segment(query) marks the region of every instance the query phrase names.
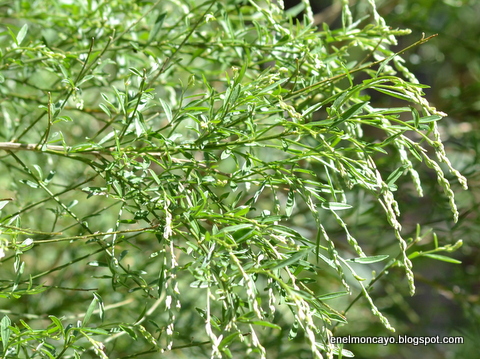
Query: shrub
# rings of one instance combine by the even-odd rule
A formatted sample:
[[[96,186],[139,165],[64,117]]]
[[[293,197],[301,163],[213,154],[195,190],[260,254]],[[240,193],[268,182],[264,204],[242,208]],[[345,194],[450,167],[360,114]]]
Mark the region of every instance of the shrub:
[[[395,267],[402,267],[412,296],[415,289],[411,259],[423,256],[455,261],[435,252],[456,250],[462,241],[423,252],[410,249],[426,235],[419,230],[410,238],[403,238],[396,193],[398,180],[408,175],[410,184],[401,189],[423,195],[418,169],[424,164],[432,169],[456,219],[458,214],[446,172],[451,172],[466,190],[466,180],[449,164],[436,123],[444,116],[424,99],[421,85],[405,66],[400,54],[429,40],[424,37],[398,53],[390,49],[407,30],[390,29],[376,11],[374,1],[364,1],[366,14],[355,19],[344,1],[341,26],[314,28],[310,7],[303,1],[304,19],[294,20],[301,6],[284,12],[281,1],[189,1],[171,0],[134,2],[23,2],[5,6],[1,54],[2,130],[2,181],[5,188],[1,205],[2,303],[7,309],[0,325],[4,357],[133,357],[161,352],[167,357],[258,357],[275,356],[316,357],[352,354],[328,341],[339,324],[348,325],[349,310],[362,296],[385,329],[395,330],[369,294],[376,282]],[[387,224],[391,229],[376,240],[388,242],[388,248],[373,250],[355,234],[384,230]],[[371,96],[394,98],[399,105],[383,108],[373,104]]]

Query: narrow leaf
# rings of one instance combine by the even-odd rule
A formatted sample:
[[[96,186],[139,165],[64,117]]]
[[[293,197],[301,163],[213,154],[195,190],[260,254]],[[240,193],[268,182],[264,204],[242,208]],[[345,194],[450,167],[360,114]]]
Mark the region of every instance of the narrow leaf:
[[[250,228],[254,225],[247,223],[243,223],[245,224],[241,224],[227,227],[221,229],[218,233],[224,233],[235,232],[241,229],[248,228]]]
[[[89,306],[82,322],[82,327],[86,327],[97,304],[97,300],[96,297],[94,297],[91,302]]]
[[[102,322],[104,321],[105,310],[104,305],[103,299],[101,297],[98,293],[94,292],[93,294],[96,300],[97,300],[99,311],[99,316]],[[123,255],[123,252],[122,253]]]
[[[288,193],[287,197],[286,206],[286,214],[289,218],[290,217],[292,213],[295,206],[295,194],[294,190],[290,190]]]
[[[133,339],[136,340],[137,338],[137,336],[134,330],[131,328],[125,325],[119,325],[119,327]]]
[[[229,335],[222,340],[219,346],[219,349],[222,349],[228,346],[234,339],[240,335],[240,333],[236,332],[234,333]]]
[[[2,341],[4,352],[6,352],[7,347],[8,349],[8,344],[11,333],[11,329],[8,327],[11,325],[11,321],[9,317],[5,315],[0,322],[0,337]]]
[[[430,123],[432,122],[441,120],[444,117],[437,115],[433,115],[429,116],[425,116],[420,118],[419,122],[422,123]]]
[[[140,71],[133,67],[130,67],[128,70],[132,73],[140,77],[143,77],[143,75]]]
[[[442,261],[455,264],[461,264],[462,262],[458,260],[443,255],[433,254],[422,254],[422,256],[427,257],[441,261]]]
[[[267,93],[271,90],[281,85],[289,79],[286,78],[284,78],[272,84],[261,89],[257,94],[258,95],[262,94]]]
[[[306,255],[306,251],[301,251],[294,254],[288,258],[280,262],[276,265],[270,268],[272,270],[279,269],[290,265],[297,262],[301,259]]]
[[[289,340],[293,340],[297,335],[298,334],[298,330],[299,324],[297,319],[295,318],[293,325],[292,323],[292,328],[290,330],[288,337]]]
[[[396,182],[398,178],[402,176],[407,167],[406,165],[403,165],[392,172],[389,177],[388,177],[386,182],[389,187],[392,185]]]
[[[281,330],[281,327],[277,325],[270,322],[264,321],[252,321],[251,324],[263,326],[272,328]]]
[[[420,116],[417,110],[417,109],[412,106],[411,109],[413,120],[415,128],[419,128],[418,127],[420,123]]]
[[[19,45],[21,44],[27,33],[28,29],[28,24],[24,24],[18,33],[16,37],[17,43]]]
[[[7,30],[10,35],[14,41],[17,46],[18,46],[18,44],[17,37],[9,27],[7,27]]]
[[[1,199],[0,202],[0,210],[4,208],[12,199]]]
[[[336,202],[328,202],[326,203],[322,203],[321,207],[325,209],[336,210],[344,210],[352,208],[352,206],[348,204],[344,203]]]
[[[172,113],[172,111],[170,105],[163,100],[164,99],[159,98],[159,101],[164,111],[168,121],[171,122],[173,118]]]
[[[352,106],[346,111],[341,115],[341,122],[343,122],[347,120],[361,112],[361,110],[369,103],[367,100],[366,102],[358,103]]]
[[[82,328],[81,330],[82,332],[86,332],[99,335],[109,335],[109,332],[103,329],[97,328]]]
[[[347,261],[352,262],[364,264],[373,263],[385,260],[386,259],[390,256],[387,255],[376,255],[378,256],[359,257],[357,258],[347,259]]]
[[[319,296],[316,298],[323,301],[336,298],[350,294],[346,291],[342,291],[340,292],[334,292],[330,293],[320,296]]]
[[[157,18],[153,27],[150,33],[148,38],[147,43],[151,43],[156,37],[158,33],[162,27],[164,21],[166,16],[166,13],[161,13]]]
[[[60,319],[52,315],[49,315],[50,320],[55,324],[62,333],[65,333],[65,329],[63,325],[63,324]]]

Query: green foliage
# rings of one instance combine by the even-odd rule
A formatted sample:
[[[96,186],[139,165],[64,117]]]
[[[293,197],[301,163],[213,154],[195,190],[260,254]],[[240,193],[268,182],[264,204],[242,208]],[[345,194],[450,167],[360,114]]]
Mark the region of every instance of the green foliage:
[[[395,2],[381,1],[377,3],[388,24],[395,27],[401,25],[412,29],[412,35],[399,40],[406,44],[425,33],[430,34],[438,33],[437,37],[424,46],[420,46],[406,56],[410,69],[417,74],[421,80],[433,86],[426,92],[429,99],[449,115],[439,123],[443,140],[449,157],[455,165],[468,179],[470,190],[456,196],[460,214],[458,222],[451,226],[442,205],[436,205],[424,216],[420,215],[423,223],[435,223],[435,230],[442,242],[453,243],[462,237],[463,245],[455,254],[455,258],[462,261],[461,265],[452,266],[439,261],[417,260],[415,275],[419,286],[418,293],[429,293],[423,300],[430,305],[419,308],[417,297],[409,300],[409,306],[419,314],[415,327],[418,333],[441,330],[446,335],[462,335],[465,339],[465,345],[442,348],[444,356],[465,357],[476,356],[476,339],[480,334],[480,310],[478,298],[478,279],[480,275],[479,228],[478,160],[479,156],[479,103],[480,49],[476,45],[480,30],[475,16],[480,12],[480,2],[471,0],[417,1],[400,0]],[[441,201],[436,192],[429,190],[427,176],[422,176],[426,195],[422,202],[437,203]],[[442,323],[423,321],[425,317],[442,317]],[[424,242],[418,248],[422,251],[429,251],[432,245]],[[458,189],[458,184],[452,183],[452,189]],[[437,313],[449,313],[445,317]]]
[[[173,1],[142,2],[21,2],[2,6],[9,22],[3,22],[0,60],[2,105],[2,183],[0,256],[1,268],[0,296],[7,310],[0,324],[3,357],[134,357],[162,352],[165,357],[262,357],[279,355],[301,357],[350,357],[352,353],[328,342],[337,325],[348,325],[348,311],[362,296],[384,328],[395,331],[370,294],[374,284],[393,268],[402,266],[411,295],[415,290],[412,260],[421,256],[450,261],[436,252],[456,250],[462,242],[425,251],[409,251],[422,237],[419,229],[413,238],[404,239],[396,194],[399,180],[407,176],[418,196],[424,195],[418,170],[423,164],[432,169],[457,221],[458,214],[447,171],[466,189],[466,179],[452,167],[443,147],[437,123],[444,115],[425,100],[422,86],[404,65],[401,53],[430,40],[424,37],[398,53],[390,49],[407,30],[390,29],[377,12],[373,1],[365,1],[369,15],[355,19],[345,1],[340,28],[314,27],[307,7],[303,21],[296,21],[274,1]],[[397,243],[393,250],[371,250],[355,234],[362,226],[391,226],[387,235]],[[394,98],[398,105],[385,108],[374,105],[371,96]]]

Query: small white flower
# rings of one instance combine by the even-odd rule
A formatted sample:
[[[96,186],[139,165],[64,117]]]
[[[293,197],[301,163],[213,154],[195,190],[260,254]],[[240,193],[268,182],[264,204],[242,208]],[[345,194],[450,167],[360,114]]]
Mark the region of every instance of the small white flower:
[[[216,21],[216,19],[213,14],[207,14],[205,17],[205,22],[207,23],[211,21]]]

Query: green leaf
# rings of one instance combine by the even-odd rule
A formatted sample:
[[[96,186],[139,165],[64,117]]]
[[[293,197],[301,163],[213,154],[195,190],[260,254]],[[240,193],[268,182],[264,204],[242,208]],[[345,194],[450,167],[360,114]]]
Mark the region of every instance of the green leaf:
[[[450,263],[457,264],[461,264],[462,262],[458,260],[443,255],[423,253],[422,256]]]
[[[119,220],[118,223],[133,224],[138,222],[137,220],[133,219],[121,219],[123,220]]]
[[[7,349],[9,345],[8,345],[11,333],[11,329],[8,327],[11,325],[11,321],[9,317],[5,315],[0,322],[0,337],[2,341],[3,347],[3,352],[6,353]]]
[[[140,71],[133,67],[130,67],[128,70],[132,73],[140,77],[143,77],[143,75]]]
[[[226,159],[230,157],[232,152],[230,151],[232,150],[227,149],[226,150],[222,152],[220,157],[222,160]]]
[[[98,302],[97,298],[94,296],[85,314],[84,318],[82,322],[82,327],[86,327],[96,306]]]
[[[299,233],[293,229],[282,225],[272,225],[270,228],[275,232],[285,236],[288,237],[292,237],[299,240],[303,242],[304,241],[309,243],[313,243]],[[276,216],[272,216],[272,218],[267,218],[270,220],[265,222],[267,223],[271,223],[270,219],[271,220],[277,221],[282,218],[280,216],[280,218]]]
[[[353,207],[350,205],[345,203],[335,202],[325,202],[327,203],[322,203],[322,208],[326,209],[335,210],[333,211],[350,209]]]
[[[332,126],[335,126],[341,123],[346,121],[361,112],[364,107],[369,104],[368,100],[367,102],[364,102],[358,103],[352,106],[346,111],[342,114],[340,115],[340,119],[333,122]]]
[[[234,332],[236,333],[233,333],[224,338],[220,343],[219,347],[221,350],[226,347],[236,338],[241,334],[238,332]]]
[[[81,85],[86,82],[95,77],[94,75],[87,75],[85,76],[75,85],[79,87]]]
[[[171,123],[173,118],[172,111],[170,105],[166,102],[163,99],[159,98],[159,101],[164,111],[168,121],[169,122]]]
[[[160,270],[160,272],[158,276],[157,283],[158,288],[157,293],[158,297],[160,298],[162,294],[164,288],[165,276],[165,264],[163,264]]]
[[[104,321],[105,312],[104,303],[102,298],[98,293],[94,292],[93,294],[96,300],[97,300],[99,311],[99,316],[102,322]],[[121,261],[122,257],[123,252],[127,252],[128,251],[123,251],[121,255],[120,254],[120,259]]]
[[[266,327],[268,327],[276,329],[281,330],[281,327],[277,325],[270,322],[264,321],[253,321],[249,323],[251,324],[258,325]]]
[[[63,122],[73,122],[73,119],[71,117],[67,116],[58,116],[57,118],[56,116],[54,123]]]
[[[234,216],[236,217],[240,217],[244,216],[249,213],[249,212],[251,208],[248,206],[241,206],[237,208],[236,208],[234,212]]]
[[[413,118],[413,120],[415,128],[418,128],[420,123],[420,116],[416,108],[412,106],[411,105],[411,110]]]
[[[97,328],[93,328],[87,327],[89,328],[82,327],[81,330],[82,332],[95,334],[100,335],[109,335],[109,331],[104,330],[104,329]]]
[[[414,123],[415,127],[418,128],[420,124],[427,124],[441,120],[444,117],[437,115],[425,116],[420,118],[418,113],[419,112],[412,108],[412,113],[416,113],[413,111],[416,111],[417,115],[414,115],[414,119],[413,120],[405,121],[408,123]]]
[[[145,316],[145,314],[147,311],[147,307],[145,304],[142,309],[138,314],[136,321],[135,319],[135,324],[139,323]]]
[[[235,225],[222,228],[218,233],[226,233],[235,232],[242,229],[246,228],[250,228],[253,227],[253,224],[248,223],[244,223],[244,224]]]
[[[111,112],[109,108],[104,103],[100,103],[99,106],[107,115],[109,117],[111,117]]]
[[[389,187],[393,185],[397,180],[400,176],[401,177],[407,168],[408,167],[407,165],[403,165],[392,172],[387,179],[387,181],[386,182]]]
[[[339,347],[334,347],[333,350],[334,355],[338,356],[338,359],[342,359],[340,358],[345,357],[351,358],[349,357],[354,357],[354,355],[351,351],[344,349],[343,348],[343,344],[340,344]],[[327,351],[327,349],[323,343],[315,342],[317,343],[315,343],[317,347],[324,351]]]
[[[65,333],[65,329],[61,320],[58,318],[52,315],[48,315],[49,318],[64,335]]]
[[[132,339],[137,340],[137,336],[134,330],[127,325],[123,325],[121,324],[120,323],[119,328],[129,335]]]
[[[302,112],[302,117],[308,116],[309,115],[317,111],[322,107],[323,107],[323,103],[321,102],[319,102],[309,107],[303,111]]]
[[[340,323],[347,324],[348,322],[345,317],[339,314],[333,313],[327,313],[326,315],[332,320],[336,321]]]
[[[340,291],[342,292],[334,292],[326,294],[319,296],[316,298],[322,301],[323,301],[336,298],[347,295],[349,295],[349,293],[345,291]]]
[[[39,351],[44,354],[49,358],[52,359],[56,359],[52,352],[54,352],[54,350],[52,350],[45,345],[45,343],[41,343],[43,344],[43,346],[39,348]]]
[[[410,153],[420,162],[424,161],[423,160],[422,156],[418,153],[417,149],[409,142],[411,141],[404,142],[409,149]]]
[[[16,41],[17,45],[21,45],[27,33],[28,29],[28,24],[24,24],[18,33],[16,37]]]
[[[419,122],[422,123],[429,123],[438,121],[442,119],[444,117],[437,115],[432,115],[428,116],[425,116],[420,118]]]
[[[404,134],[402,133],[404,132],[400,131],[386,138],[382,143],[384,146],[389,144],[399,137],[400,137]]]
[[[288,80],[287,78],[282,78],[284,79],[281,79],[272,84],[260,89],[260,91],[255,95],[259,95],[267,93],[271,90],[280,86]]]
[[[235,84],[239,84],[242,80],[248,67],[248,61],[244,61],[242,66],[236,78],[235,79]]]
[[[377,256],[357,257],[358,258],[347,259],[346,261],[357,263],[366,264],[373,263],[385,260],[386,259],[390,256],[388,255],[377,255]]]
[[[236,103],[240,94],[242,87],[239,83],[232,88],[228,88],[225,94],[224,107],[224,109],[230,109],[235,106]]]
[[[317,256],[321,259],[328,265],[334,269],[336,269],[337,268],[334,261],[324,256],[323,254],[319,253],[318,252]]]
[[[9,34],[14,41],[17,46],[18,46],[17,36],[16,36],[10,28],[10,27],[7,26],[7,30]]]
[[[286,214],[289,218],[290,217],[295,207],[295,192],[292,188],[288,193],[287,195],[286,208]]]
[[[0,210],[4,208],[11,200],[12,199],[1,199],[0,202]]]
[[[120,253],[118,261],[121,262],[129,252],[128,250],[124,250]],[[96,294],[95,292],[94,295]],[[99,303],[100,305],[100,302]]]
[[[383,93],[399,99],[411,102],[415,101],[415,98],[413,97],[408,96],[402,93],[397,91],[393,91],[388,89],[376,87],[371,88],[373,89]]]
[[[294,289],[290,289],[291,292],[297,295],[303,299],[309,301],[313,302],[316,301],[316,298],[311,294],[306,291],[302,290]]]
[[[307,251],[301,251],[292,255],[286,259],[282,261],[281,261],[272,267],[269,267],[270,270],[274,270],[282,268],[288,266],[297,262],[301,259],[305,257],[307,255]]]
[[[295,318],[291,328],[289,332],[288,340],[293,340],[297,335],[298,334],[298,330],[299,324],[297,319]]]
[[[163,25],[163,23],[167,14],[166,12],[160,14],[159,15],[155,21],[155,24],[149,34],[149,36],[147,42],[149,44],[156,38],[158,33],[162,27]]]

